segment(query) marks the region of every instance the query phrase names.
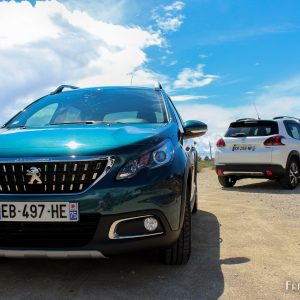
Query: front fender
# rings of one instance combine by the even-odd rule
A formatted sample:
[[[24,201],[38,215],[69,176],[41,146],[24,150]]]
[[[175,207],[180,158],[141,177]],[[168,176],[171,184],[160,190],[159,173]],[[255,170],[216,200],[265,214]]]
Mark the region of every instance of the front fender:
[[[189,157],[186,161],[184,176],[184,179],[182,193],[182,197],[180,217],[180,229],[182,228],[184,219],[184,212],[186,205],[186,201],[190,200],[188,199],[187,198],[187,189],[190,188],[189,185],[190,184],[188,180],[189,175],[191,172],[191,176],[193,176],[192,172],[193,172],[195,162]],[[192,179],[193,181],[193,178]]]

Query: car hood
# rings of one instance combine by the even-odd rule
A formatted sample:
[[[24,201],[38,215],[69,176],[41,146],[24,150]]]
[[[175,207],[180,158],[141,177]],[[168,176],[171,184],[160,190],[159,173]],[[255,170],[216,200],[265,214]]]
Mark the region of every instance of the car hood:
[[[82,155],[101,155],[125,153],[129,151],[136,152],[139,148],[142,151],[155,145],[170,136],[170,131],[173,124],[136,124],[132,125],[118,124],[113,124],[109,125],[103,124],[98,125],[68,125],[28,129],[0,129],[0,157],[44,157],[59,156]]]

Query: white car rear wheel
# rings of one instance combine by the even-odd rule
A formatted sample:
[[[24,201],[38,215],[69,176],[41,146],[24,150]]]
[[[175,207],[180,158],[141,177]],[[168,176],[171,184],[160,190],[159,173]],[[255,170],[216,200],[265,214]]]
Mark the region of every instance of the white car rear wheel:
[[[220,184],[224,187],[232,187],[234,186],[236,182],[236,178],[232,176],[223,176],[219,175],[218,178]]]
[[[289,160],[285,173],[286,174],[282,177],[281,182],[284,188],[289,189],[295,189],[297,186],[299,182],[299,165],[297,160],[293,158]]]

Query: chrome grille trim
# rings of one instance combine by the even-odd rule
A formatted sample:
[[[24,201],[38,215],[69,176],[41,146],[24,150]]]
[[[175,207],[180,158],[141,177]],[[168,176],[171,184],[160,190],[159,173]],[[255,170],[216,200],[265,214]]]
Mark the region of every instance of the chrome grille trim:
[[[131,220],[140,219],[144,219],[148,217],[155,217],[152,215],[143,215],[141,216],[140,216],[128,218],[116,220],[117,221],[113,222],[110,228],[108,236],[110,237],[108,238],[114,240],[121,239],[142,238],[152,236],[161,235],[165,232],[160,232],[152,233],[150,232],[146,234],[138,235],[133,235],[129,236],[119,235],[116,233],[118,225],[123,222]]]
[[[66,162],[87,161],[91,161],[107,159],[114,159],[114,157],[112,156],[77,156],[73,155],[74,156],[48,157],[50,158],[40,157],[34,157],[14,158],[4,158],[0,157],[0,163],[6,164],[7,163],[24,163],[45,162]]]
[[[86,192],[101,180],[112,168],[115,162],[115,156],[71,156],[69,157],[64,157],[42,158],[37,157],[19,158],[0,158],[0,164],[2,164],[3,172],[0,168],[0,173],[2,173],[2,182],[0,182],[0,196],[56,196],[64,194],[65,195],[78,195]],[[72,170],[76,169],[76,173],[67,174],[63,173],[61,176],[61,181],[57,183],[57,177],[55,174],[51,176],[54,176],[55,180],[51,181],[51,187],[47,181],[50,177],[50,174],[42,174],[41,178],[43,181],[43,191],[40,193],[26,193],[26,187],[32,186],[25,182],[26,176],[22,175],[23,182],[16,185],[13,181],[9,182],[7,175],[16,177],[14,173],[10,174],[9,170],[13,168],[11,167],[14,163],[14,170],[20,163],[22,172],[26,172],[27,168],[25,164],[45,164],[44,169],[49,170],[48,164],[54,162],[63,163],[63,172],[67,172],[69,164],[73,162],[79,162],[74,164]],[[78,180],[85,181],[87,176],[82,177],[82,171],[78,170],[78,163],[82,164],[83,168],[83,172],[91,172],[89,169],[89,163],[95,161],[102,161],[106,162],[105,167],[99,162],[93,167],[91,176],[91,184],[84,187],[84,182],[77,182]],[[15,193],[11,191],[11,186],[17,187],[16,191],[21,188],[24,192]],[[67,183],[66,175],[73,180]],[[76,180],[78,187],[74,188],[74,180]],[[57,165],[54,166],[55,170],[57,170]],[[101,173],[97,170],[101,169]],[[43,169],[41,173],[45,172]],[[98,176],[94,177],[96,173]],[[6,189],[9,192],[5,192]]]

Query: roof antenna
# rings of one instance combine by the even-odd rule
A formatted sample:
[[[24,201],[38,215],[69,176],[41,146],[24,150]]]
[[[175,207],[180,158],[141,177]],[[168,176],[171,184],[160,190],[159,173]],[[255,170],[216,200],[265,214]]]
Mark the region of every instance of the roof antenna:
[[[260,118],[256,105],[254,99],[252,102],[257,115],[258,120],[260,120]]]

